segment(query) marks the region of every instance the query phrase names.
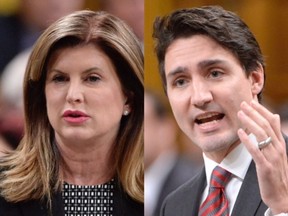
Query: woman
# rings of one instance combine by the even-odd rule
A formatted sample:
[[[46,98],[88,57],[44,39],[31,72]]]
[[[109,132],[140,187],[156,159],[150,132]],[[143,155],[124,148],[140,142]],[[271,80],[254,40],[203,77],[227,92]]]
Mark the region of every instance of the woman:
[[[73,13],[59,20],[48,28],[36,42],[27,66],[24,80],[25,134],[17,150],[2,157],[1,162],[0,189],[1,187],[0,215],[33,215],[144,215],[143,208],[143,104],[144,97],[143,82],[143,56],[140,45],[131,30],[119,19],[104,12],[94,12],[86,10]]]

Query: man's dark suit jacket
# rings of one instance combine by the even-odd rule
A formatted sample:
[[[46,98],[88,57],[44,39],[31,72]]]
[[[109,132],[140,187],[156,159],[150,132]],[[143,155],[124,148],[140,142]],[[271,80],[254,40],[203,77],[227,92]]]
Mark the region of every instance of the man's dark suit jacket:
[[[201,172],[194,178],[182,186],[167,197],[162,206],[161,212],[161,216],[197,216],[199,210],[201,197],[204,190],[207,184],[205,171],[204,167]],[[261,199],[256,170],[255,164],[252,160],[245,177],[241,187],[233,209],[231,216],[263,216],[265,212],[268,208]],[[285,135],[286,149],[288,141],[287,137]]]
[[[0,196],[0,216],[50,216],[48,209],[46,204],[37,200],[24,202],[14,203],[10,203],[5,200]],[[123,192],[120,187],[115,187],[117,188],[114,192],[114,207],[113,216],[144,216],[144,205],[134,201],[128,195]],[[64,209],[61,191],[53,196],[52,203],[52,216],[64,216]]]
[[[168,175],[165,180],[161,188],[159,196],[156,205],[156,207],[153,213],[153,216],[159,216],[160,214],[161,207],[164,200],[167,196],[169,194],[180,186],[182,185],[195,176],[199,171],[200,164],[199,166],[195,164],[196,163],[187,158],[182,156],[178,156],[176,161]]]

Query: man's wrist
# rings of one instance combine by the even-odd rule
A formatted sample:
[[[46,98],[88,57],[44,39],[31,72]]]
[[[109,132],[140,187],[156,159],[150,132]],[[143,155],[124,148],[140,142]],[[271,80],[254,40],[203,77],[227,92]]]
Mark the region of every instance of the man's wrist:
[[[273,214],[270,208],[269,207],[267,211],[266,211],[264,216],[288,216],[288,213],[285,213]]]

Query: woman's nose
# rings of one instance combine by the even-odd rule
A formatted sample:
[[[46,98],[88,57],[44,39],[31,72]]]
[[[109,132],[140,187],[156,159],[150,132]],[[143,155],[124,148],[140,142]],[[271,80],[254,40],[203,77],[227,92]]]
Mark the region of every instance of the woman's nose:
[[[81,82],[77,81],[70,81],[69,88],[68,86],[67,96],[66,100],[70,103],[81,103],[83,100],[83,90],[81,86]]]

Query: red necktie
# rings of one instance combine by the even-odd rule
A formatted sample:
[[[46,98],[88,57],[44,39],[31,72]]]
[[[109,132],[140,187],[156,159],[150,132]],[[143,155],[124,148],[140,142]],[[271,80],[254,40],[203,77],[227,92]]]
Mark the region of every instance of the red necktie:
[[[210,184],[209,193],[206,199],[202,204],[199,211],[199,216],[229,216],[229,212],[228,201],[224,193],[225,187],[231,176],[231,173],[218,166],[216,166],[213,171],[212,174]]]

